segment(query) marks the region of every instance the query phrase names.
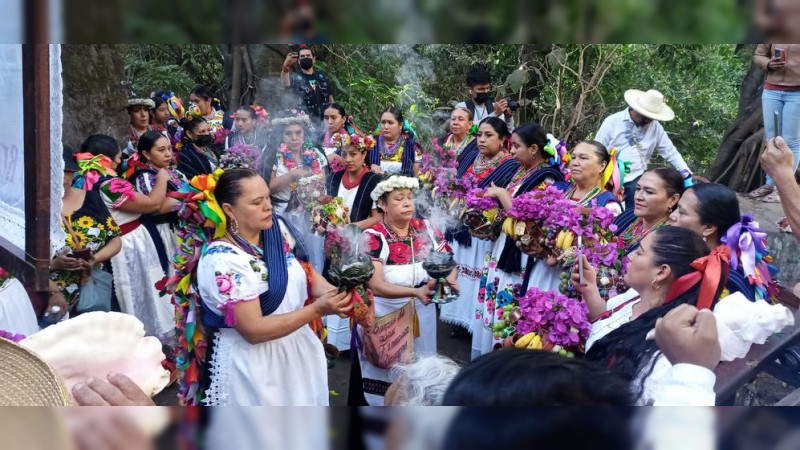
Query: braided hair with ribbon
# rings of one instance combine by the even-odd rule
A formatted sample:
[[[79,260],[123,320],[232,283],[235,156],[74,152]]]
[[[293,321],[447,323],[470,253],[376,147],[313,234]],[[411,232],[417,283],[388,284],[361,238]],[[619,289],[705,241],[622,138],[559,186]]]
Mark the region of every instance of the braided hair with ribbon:
[[[654,328],[657,319],[664,317],[668,312],[682,304],[689,304],[701,309],[706,308],[711,309],[716,303],[725,285],[728,273],[729,248],[721,246],[713,252],[709,252],[708,246],[697,233],[688,229],[670,226],[666,226],[653,233],[649,253],[652,253],[653,265],[657,267],[665,265],[671,269],[671,284],[659,287],[666,290],[667,294],[663,303],[645,312],[637,318],[621,326],[596,342],[586,354],[587,359],[594,361],[633,382],[642,374],[639,379],[644,380],[652,373],[656,360],[653,355],[659,350],[654,340],[645,340],[647,333]],[[640,397],[644,390],[644,382],[642,382],[636,397]]]

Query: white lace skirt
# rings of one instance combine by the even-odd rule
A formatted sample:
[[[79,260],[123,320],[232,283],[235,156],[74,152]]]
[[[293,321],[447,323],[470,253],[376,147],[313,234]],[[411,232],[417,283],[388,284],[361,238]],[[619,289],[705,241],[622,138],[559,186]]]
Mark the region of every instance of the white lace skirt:
[[[146,334],[150,336],[156,336],[165,344],[173,343],[175,339],[175,330],[174,309],[169,296],[160,296],[155,284],[165,276],[159,260],[155,246],[148,232],[142,225],[121,237],[122,247],[121,251],[111,259],[113,271],[115,290],[122,312],[133,315],[143,322]]]

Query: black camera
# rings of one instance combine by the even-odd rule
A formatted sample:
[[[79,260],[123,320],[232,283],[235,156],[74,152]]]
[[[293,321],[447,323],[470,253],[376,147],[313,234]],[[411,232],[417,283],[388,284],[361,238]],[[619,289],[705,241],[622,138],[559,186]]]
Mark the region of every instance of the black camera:
[[[508,98],[506,99],[508,107],[512,112],[516,112],[519,108],[519,102]]]

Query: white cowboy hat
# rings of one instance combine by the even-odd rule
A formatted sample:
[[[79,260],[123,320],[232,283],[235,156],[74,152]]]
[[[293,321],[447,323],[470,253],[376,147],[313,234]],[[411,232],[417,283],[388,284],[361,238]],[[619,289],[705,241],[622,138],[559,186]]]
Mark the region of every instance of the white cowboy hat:
[[[661,121],[669,121],[674,119],[675,115],[673,110],[665,104],[663,94],[658,91],[652,89],[645,92],[635,89],[631,89],[625,92],[624,97],[629,106],[642,115],[651,119]]]

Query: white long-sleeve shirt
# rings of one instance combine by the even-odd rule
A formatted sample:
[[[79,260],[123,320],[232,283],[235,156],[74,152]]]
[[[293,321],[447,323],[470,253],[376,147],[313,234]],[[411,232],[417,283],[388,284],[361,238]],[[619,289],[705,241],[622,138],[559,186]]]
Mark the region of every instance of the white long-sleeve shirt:
[[[494,111],[487,108],[487,103],[481,106],[476,104],[475,109],[473,120],[474,124],[479,124],[481,120],[487,117],[495,117]],[[515,125],[513,115],[506,116],[505,114],[499,117],[506,122],[509,132],[513,132]],[[466,102],[461,102],[455,105],[455,109],[462,108],[467,108]]]
[[[626,109],[607,117],[602,123],[594,139],[609,148],[615,147],[619,150],[619,160],[631,162],[630,171],[625,177],[626,181],[631,181],[642,175],[645,171],[654,151],[658,153],[679,171],[690,170],[684,159],[677,150],[660,123],[655,120],[645,126],[639,127],[634,123],[630,116],[630,107]]]

